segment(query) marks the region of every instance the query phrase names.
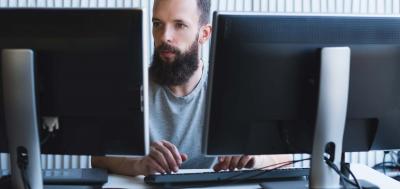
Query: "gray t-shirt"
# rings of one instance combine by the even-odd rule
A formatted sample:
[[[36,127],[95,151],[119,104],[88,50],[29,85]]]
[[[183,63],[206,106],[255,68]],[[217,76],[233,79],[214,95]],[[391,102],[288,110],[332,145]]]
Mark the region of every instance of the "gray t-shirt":
[[[149,85],[149,116],[150,138],[151,142],[156,141],[165,140],[175,144],[179,151],[188,155],[188,160],[183,163],[181,168],[187,168],[191,169],[202,168],[211,168],[216,158],[210,157],[206,157],[201,154],[201,149],[203,134],[205,127],[205,116],[207,89],[208,64],[204,64],[201,80],[199,82],[192,92],[183,97],[176,97],[167,86],[161,86],[155,83],[150,80]]]

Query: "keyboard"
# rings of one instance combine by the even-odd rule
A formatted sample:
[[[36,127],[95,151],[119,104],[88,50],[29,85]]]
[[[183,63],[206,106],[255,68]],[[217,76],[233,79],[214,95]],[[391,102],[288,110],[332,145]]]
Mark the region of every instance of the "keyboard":
[[[397,176],[393,176],[392,178],[398,181],[400,181],[400,176],[399,175]]]
[[[102,169],[93,168],[91,169],[61,169],[43,170],[42,174],[43,176],[44,184],[48,184],[49,185],[53,184],[62,185],[101,185],[105,184],[108,180],[108,175],[107,171]]]
[[[161,174],[149,175],[144,178],[145,183],[152,185],[166,185],[170,186],[177,185],[193,185],[193,186],[206,184],[204,186],[215,184],[226,184],[257,182],[257,183],[270,180],[274,180],[289,179],[305,177],[309,176],[310,168],[289,168],[287,169],[265,170],[249,170],[229,171],[213,172],[191,173],[183,173]]]
[[[108,181],[108,175],[107,171],[102,169],[93,168],[91,169],[50,169],[42,170],[43,180],[45,185],[95,185],[100,186],[104,184]],[[2,176],[9,175],[9,173],[6,169],[0,172]]]

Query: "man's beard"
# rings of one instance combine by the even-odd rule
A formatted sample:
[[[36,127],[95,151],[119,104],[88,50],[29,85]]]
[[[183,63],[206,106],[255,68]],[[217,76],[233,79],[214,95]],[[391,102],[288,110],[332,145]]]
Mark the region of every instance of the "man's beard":
[[[152,80],[160,85],[170,86],[174,86],[181,85],[187,82],[194,73],[198,68],[198,46],[199,46],[196,39],[187,52],[182,53],[179,49],[165,43],[161,44],[155,51],[153,57],[153,61],[151,65],[149,70],[150,74]],[[175,60],[172,62],[165,62],[160,56],[160,51],[169,51],[175,53]]]

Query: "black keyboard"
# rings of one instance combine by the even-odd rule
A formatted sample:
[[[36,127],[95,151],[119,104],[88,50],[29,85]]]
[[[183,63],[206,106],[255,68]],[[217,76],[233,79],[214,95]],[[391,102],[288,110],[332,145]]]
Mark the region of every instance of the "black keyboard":
[[[44,184],[70,185],[101,185],[105,184],[108,180],[108,175],[107,171],[102,169],[93,168],[91,169],[61,169],[43,170],[43,176]]]
[[[91,169],[56,169],[42,170],[43,180],[45,185],[95,185],[100,186],[104,184],[108,181],[108,172],[102,169],[93,168]],[[8,171],[4,170],[3,169],[2,174],[4,176],[9,174]]]
[[[400,176],[398,175],[393,177],[392,178],[398,181],[400,181]]]
[[[223,183],[229,184],[230,183],[240,183],[259,182],[271,180],[291,179],[296,178],[305,177],[309,176],[309,168],[291,168],[287,169],[265,170],[251,170],[229,171],[213,172],[191,173],[183,173],[163,174],[149,175],[144,178],[145,183],[152,185],[195,185]]]

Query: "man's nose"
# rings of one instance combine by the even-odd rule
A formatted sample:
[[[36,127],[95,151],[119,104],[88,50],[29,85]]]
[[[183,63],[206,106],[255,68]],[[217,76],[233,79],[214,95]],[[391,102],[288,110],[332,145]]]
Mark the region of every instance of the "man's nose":
[[[162,41],[166,43],[171,44],[173,40],[174,35],[175,31],[174,33],[173,28],[169,27],[171,26],[166,26],[162,32],[161,37]]]

